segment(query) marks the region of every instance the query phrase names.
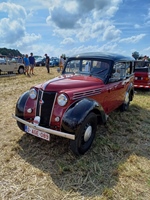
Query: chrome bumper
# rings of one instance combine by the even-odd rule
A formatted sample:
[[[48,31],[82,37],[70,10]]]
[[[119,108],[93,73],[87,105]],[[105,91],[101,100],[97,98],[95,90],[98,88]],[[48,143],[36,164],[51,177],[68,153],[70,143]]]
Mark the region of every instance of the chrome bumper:
[[[36,125],[33,124],[22,119],[18,117],[13,114],[12,113],[12,117],[23,124],[35,129],[41,131],[51,134],[62,137],[67,138],[73,140],[75,140],[75,135],[72,135],[68,133],[63,133],[65,132],[58,131],[51,129],[46,128]]]

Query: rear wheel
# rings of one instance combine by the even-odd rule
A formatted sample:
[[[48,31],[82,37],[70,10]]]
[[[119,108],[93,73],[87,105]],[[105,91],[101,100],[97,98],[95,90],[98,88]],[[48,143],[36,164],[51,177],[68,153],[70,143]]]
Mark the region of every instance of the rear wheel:
[[[123,113],[123,111],[127,111],[129,107],[130,101],[130,96],[129,92],[127,92],[125,98],[124,102],[120,107],[120,109]]]
[[[76,133],[76,139],[70,141],[70,147],[73,152],[77,155],[81,155],[85,153],[90,148],[95,137],[96,132],[97,128],[97,117],[94,113],[90,113],[85,119],[78,129]]]

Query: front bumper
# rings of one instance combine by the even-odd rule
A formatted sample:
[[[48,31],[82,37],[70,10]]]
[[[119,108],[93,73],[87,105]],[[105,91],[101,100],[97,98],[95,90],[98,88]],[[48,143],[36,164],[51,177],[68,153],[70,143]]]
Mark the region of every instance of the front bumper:
[[[12,117],[17,120],[17,121],[21,123],[37,130],[41,131],[54,135],[66,138],[73,140],[75,140],[75,135],[69,134],[70,133],[66,133],[59,131],[57,131],[52,129],[46,128],[33,124],[22,119],[18,117],[13,114],[12,113]]]

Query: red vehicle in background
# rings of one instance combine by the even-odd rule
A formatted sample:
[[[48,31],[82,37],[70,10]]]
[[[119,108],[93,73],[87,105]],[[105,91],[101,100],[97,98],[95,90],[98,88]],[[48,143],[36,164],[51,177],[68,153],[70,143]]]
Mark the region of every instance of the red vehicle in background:
[[[150,61],[136,60],[138,61],[134,61],[134,72],[135,76],[134,81],[134,87],[137,88],[148,88],[149,90],[150,86]]]

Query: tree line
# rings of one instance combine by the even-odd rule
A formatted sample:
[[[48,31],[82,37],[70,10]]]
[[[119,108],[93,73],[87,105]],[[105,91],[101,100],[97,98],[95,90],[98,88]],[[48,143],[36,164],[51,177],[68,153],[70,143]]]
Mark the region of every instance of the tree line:
[[[22,55],[18,50],[14,49],[0,48],[0,55],[9,57],[13,57],[22,56]]]

